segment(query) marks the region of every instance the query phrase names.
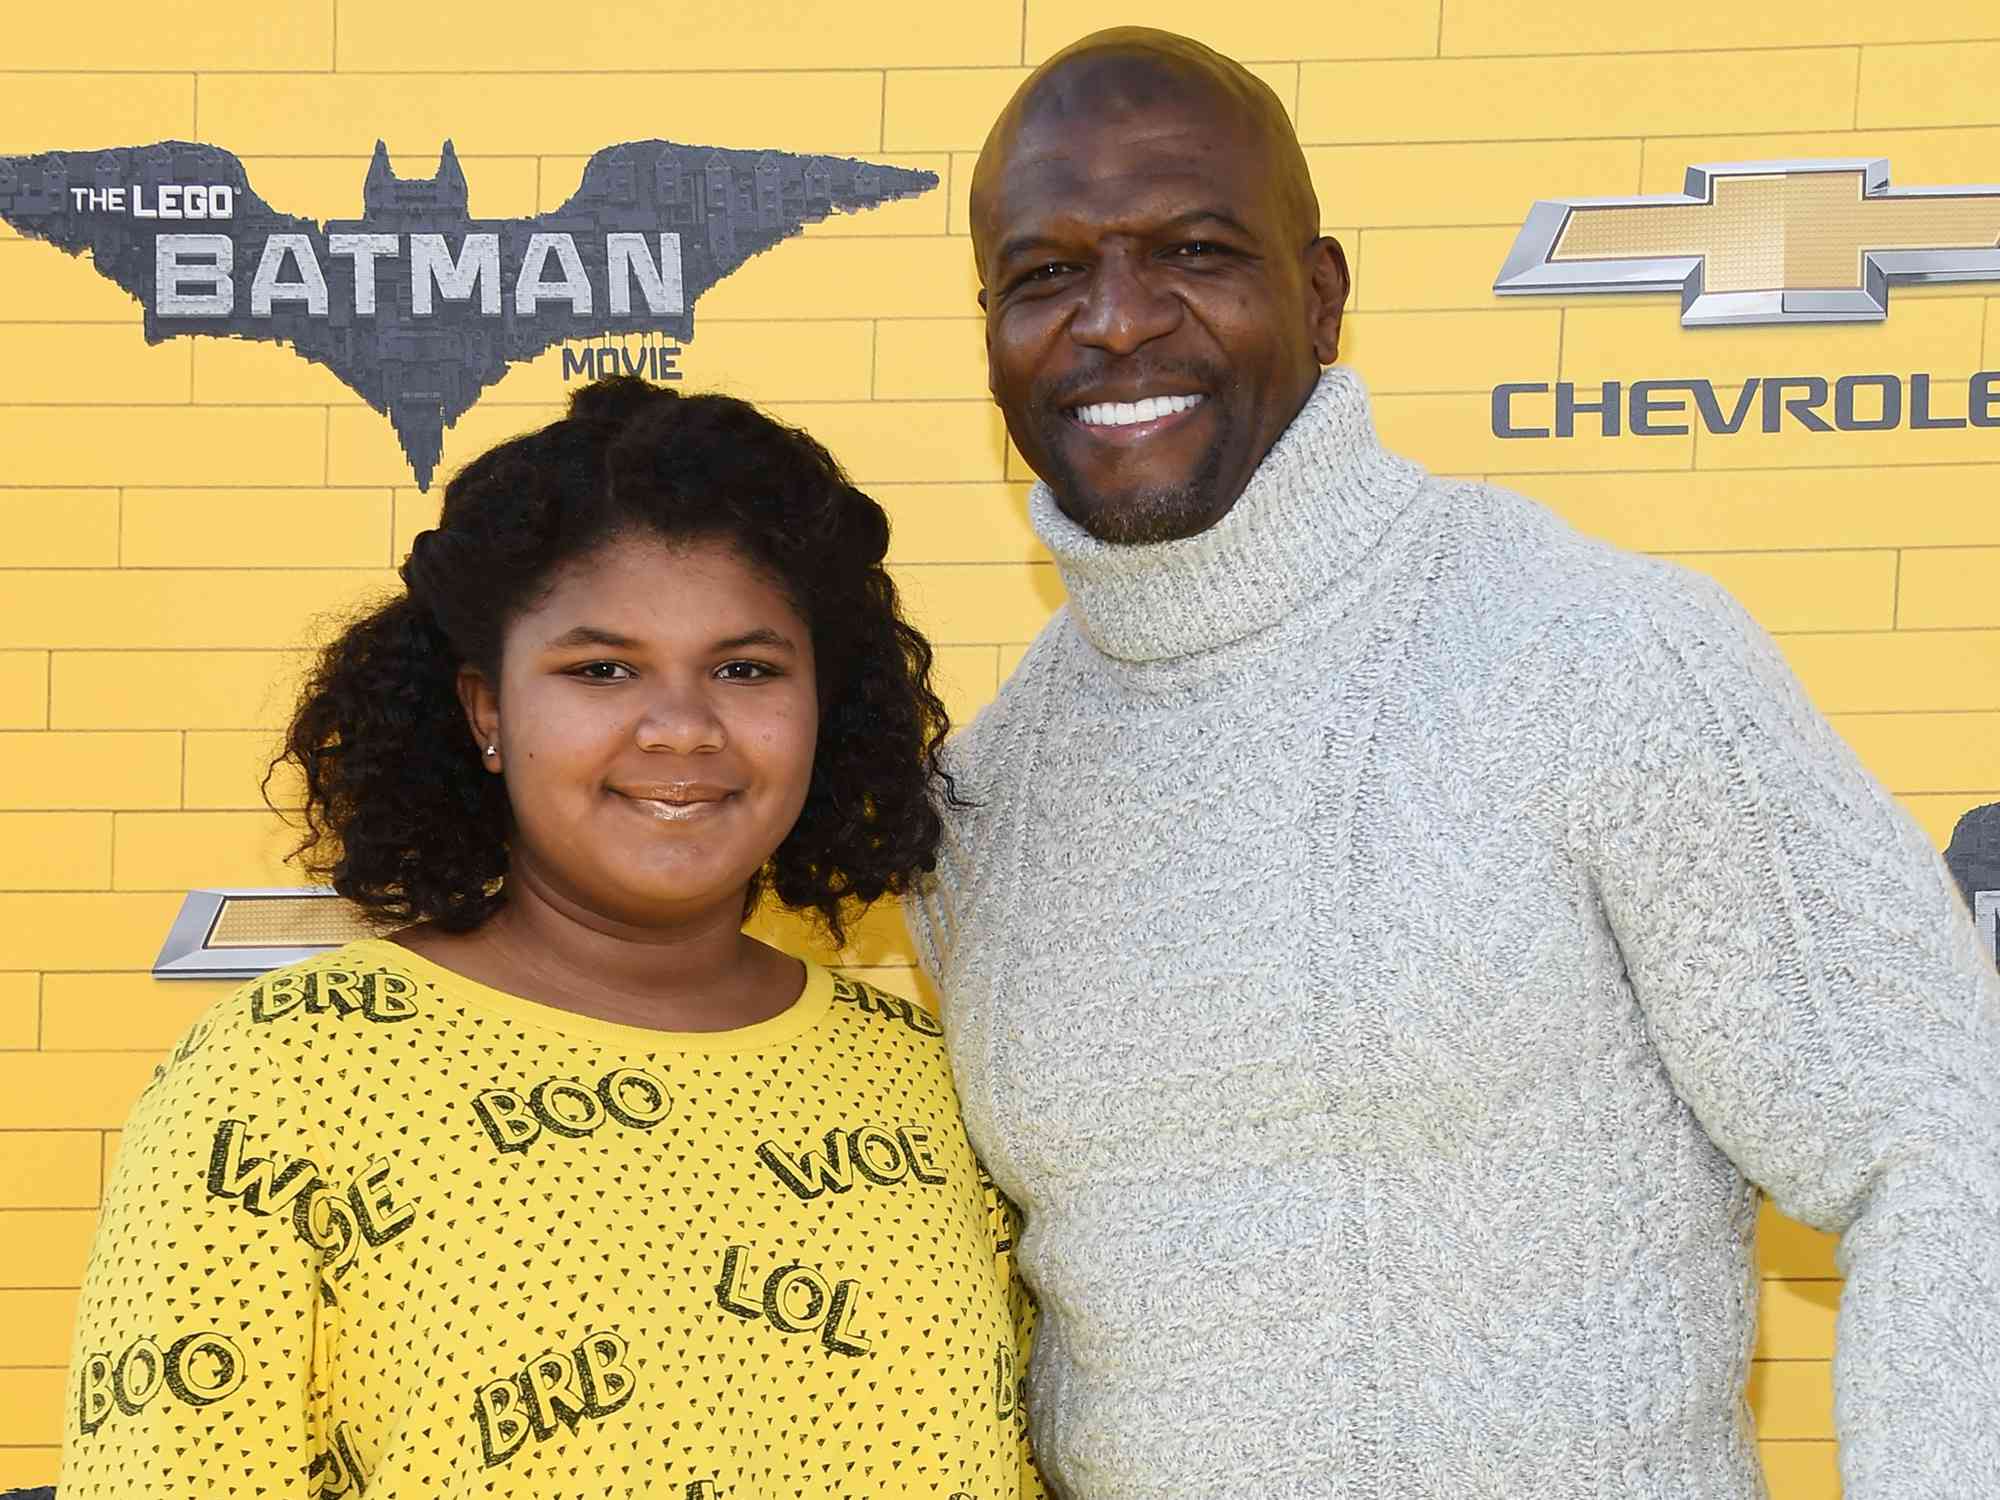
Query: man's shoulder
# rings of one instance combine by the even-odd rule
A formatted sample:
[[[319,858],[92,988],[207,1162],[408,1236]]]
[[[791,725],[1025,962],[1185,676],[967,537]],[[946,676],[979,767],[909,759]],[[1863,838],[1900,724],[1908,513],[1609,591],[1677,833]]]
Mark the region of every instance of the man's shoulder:
[[[1756,723],[1792,739],[1821,734],[1808,700],[1773,639],[1718,580],[1674,560],[1629,551],[1584,534],[1544,508],[1502,489],[1472,486],[1460,504],[1484,507],[1488,515],[1472,526],[1493,531],[1494,545],[1470,547],[1460,572],[1459,623],[1446,634],[1478,643],[1471,653],[1485,663],[1491,700],[1496,705],[1539,702],[1550,716],[1542,727],[1623,744],[1636,734],[1692,744],[1719,715],[1733,723]]]
[[[1630,551],[1584,533],[1534,499],[1493,484],[1470,482],[1455,485],[1445,502],[1448,513],[1446,555],[1438,576],[1444,594],[1481,619],[1490,640],[1506,640],[1510,652],[1529,639],[1545,650],[1584,655],[1625,650],[1638,638],[1739,631],[1746,617],[1728,592],[1708,576],[1668,559]]]
[[[969,790],[991,775],[1045,707],[1053,682],[1079,659],[1080,638],[1065,606],[1058,609],[1002,680],[994,698],[948,740],[942,753],[945,769]]]
[[[1063,676],[1078,669],[1085,649],[1065,607],[1056,612],[1002,683],[994,699],[946,742],[941,754],[942,767],[951,779],[950,796],[941,801],[942,828],[933,871],[922,879],[904,911],[926,968],[934,974],[940,971],[942,951],[949,946],[955,897],[969,884],[994,833],[1015,806],[1018,771],[1033,760],[1033,747]]]

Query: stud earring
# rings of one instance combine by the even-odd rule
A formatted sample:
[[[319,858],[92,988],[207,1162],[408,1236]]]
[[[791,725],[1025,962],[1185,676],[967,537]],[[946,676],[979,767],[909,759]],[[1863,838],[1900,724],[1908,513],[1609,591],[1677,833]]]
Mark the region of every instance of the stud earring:
[[[496,757],[498,752],[497,744],[488,744],[485,748],[484,755],[489,758]]]

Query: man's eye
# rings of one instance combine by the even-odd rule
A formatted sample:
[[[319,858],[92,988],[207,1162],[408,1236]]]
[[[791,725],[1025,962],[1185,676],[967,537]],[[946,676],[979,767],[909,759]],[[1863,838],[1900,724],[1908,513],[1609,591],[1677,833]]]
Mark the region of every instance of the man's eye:
[[[1054,280],[1073,269],[1069,264],[1052,262],[1037,266],[1025,272],[1014,280],[1011,289],[1019,289]]]
[[[591,682],[608,682],[624,680],[637,675],[627,665],[613,661],[592,661],[569,669],[569,674]]]
[[[1223,253],[1227,248],[1215,242],[1199,241],[1192,241],[1180,244],[1174,247],[1172,254],[1179,258],[1197,258]]]
[[[727,681],[758,681],[778,675],[777,670],[768,664],[746,660],[737,660],[725,663],[717,669],[716,676]]]

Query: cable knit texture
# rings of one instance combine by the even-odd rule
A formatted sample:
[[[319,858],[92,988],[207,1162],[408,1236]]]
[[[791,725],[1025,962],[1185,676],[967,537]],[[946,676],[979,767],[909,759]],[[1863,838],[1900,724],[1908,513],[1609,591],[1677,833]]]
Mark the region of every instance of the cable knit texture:
[[[1045,1309],[1029,1394],[1039,1457],[1072,1500],[1753,1500],[1764,1493],[1745,1391],[1757,1314],[1754,1232],[1760,1187],[1789,1215],[1842,1235],[1835,1414],[1847,1500],[1988,1500],[2000,1492],[2000,986],[1934,850],[1811,708],[1768,639],[1706,579],[1584,539],[1535,504],[1489,486],[1436,480],[1379,447],[1359,380],[1336,366],[1216,528],[1163,546],[1108,547],[1079,532],[1038,485],[1030,509],[1071,597],[950,757],[979,807],[958,815],[912,921],[940,990],[969,1127],[990,1171],[1028,1213],[1020,1260]]]

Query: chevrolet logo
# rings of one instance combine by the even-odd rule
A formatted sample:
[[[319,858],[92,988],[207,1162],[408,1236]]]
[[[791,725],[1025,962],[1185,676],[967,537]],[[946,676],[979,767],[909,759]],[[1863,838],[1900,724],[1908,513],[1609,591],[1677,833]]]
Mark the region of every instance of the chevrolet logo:
[[[1684,194],[1540,201],[1533,206],[1493,288],[1500,294],[1575,294],[1679,290],[1682,294],[1682,326],[1878,321],[1886,317],[1888,283],[2000,280],[2000,186],[1890,188],[1886,158],[1718,163],[1689,167]]]

